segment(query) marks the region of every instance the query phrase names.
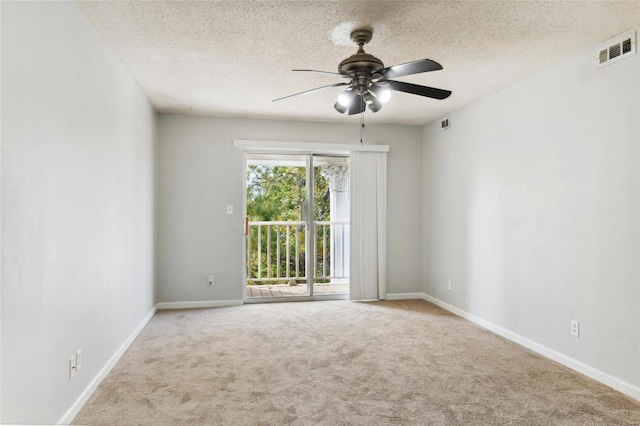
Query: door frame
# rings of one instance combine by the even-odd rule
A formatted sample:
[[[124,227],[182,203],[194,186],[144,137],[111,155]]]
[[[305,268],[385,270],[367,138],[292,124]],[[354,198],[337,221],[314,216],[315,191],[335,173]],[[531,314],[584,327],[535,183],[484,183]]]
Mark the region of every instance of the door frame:
[[[321,300],[345,300],[349,298],[349,294],[314,295],[314,288],[316,269],[316,239],[314,223],[315,219],[313,215],[314,207],[314,187],[315,183],[314,172],[314,156],[324,157],[332,156],[349,158],[349,154],[332,154],[308,152],[296,152],[292,151],[286,152],[278,152],[257,150],[243,153],[243,192],[242,205],[243,221],[247,216],[247,195],[246,180],[249,155],[254,154],[301,155],[305,155],[305,166],[306,184],[305,191],[306,199],[303,207],[306,211],[305,252],[305,269],[306,283],[308,295],[300,296],[280,296],[256,298],[248,298],[246,294],[247,286],[247,246],[246,229],[243,225],[243,252],[242,259],[243,303],[254,303]]]
[[[232,146],[243,150],[242,185],[242,221],[246,219],[246,184],[247,154],[254,153],[317,155],[333,155],[350,156],[351,152],[359,151],[368,152],[389,152],[389,145],[376,145],[329,143],[297,142],[235,139]],[[261,303],[295,301],[324,300],[341,300],[349,297],[344,295],[325,295],[278,297],[253,299],[246,297],[246,286],[247,282],[246,269],[246,237],[243,232],[242,239],[242,299],[244,303]]]

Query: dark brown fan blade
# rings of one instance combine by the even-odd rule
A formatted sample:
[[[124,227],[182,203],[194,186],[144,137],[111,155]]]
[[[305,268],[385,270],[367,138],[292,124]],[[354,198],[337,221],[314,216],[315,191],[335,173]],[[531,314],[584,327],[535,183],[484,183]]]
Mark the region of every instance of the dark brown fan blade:
[[[373,74],[381,74],[383,79],[393,78],[425,72],[434,71],[443,69],[443,67],[437,62],[427,59],[423,59],[403,64],[393,66],[370,72]]]
[[[352,100],[348,111],[348,115],[352,115],[361,113],[365,111],[366,109],[366,104],[361,95],[356,95]]]
[[[333,72],[316,70],[302,69],[295,69],[291,71],[298,72],[311,72],[320,73],[338,76],[344,78],[352,78],[348,75],[345,75]]]
[[[413,84],[409,83],[391,80],[386,80],[389,84],[390,89],[407,93],[412,94],[418,95],[441,100],[446,98],[450,96],[453,92],[447,90],[418,85]]]
[[[290,95],[276,99],[275,99],[271,102],[273,102],[293,97],[307,94],[329,88],[341,86],[346,86],[350,84],[348,83],[337,83],[335,84],[320,87],[305,91]]]

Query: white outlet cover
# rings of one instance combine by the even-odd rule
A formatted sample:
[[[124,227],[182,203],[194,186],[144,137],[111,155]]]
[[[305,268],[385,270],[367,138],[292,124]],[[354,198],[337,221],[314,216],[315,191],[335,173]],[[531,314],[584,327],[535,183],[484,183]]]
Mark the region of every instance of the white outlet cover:
[[[82,351],[79,349],[76,353],[76,359],[77,371],[79,371],[81,369],[82,365]]]
[[[572,320],[571,323],[571,334],[576,337],[579,337],[579,329],[580,329],[578,321]]]
[[[227,205],[227,214],[233,214],[233,205]]]

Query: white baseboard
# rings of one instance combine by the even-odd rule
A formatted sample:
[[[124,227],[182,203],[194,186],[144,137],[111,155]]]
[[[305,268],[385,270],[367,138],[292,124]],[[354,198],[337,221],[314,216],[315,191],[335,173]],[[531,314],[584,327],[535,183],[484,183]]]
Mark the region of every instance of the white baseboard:
[[[234,306],[243,305],[244,302],[241,300],[211,300],[209,301],[202,301],[180,302],[172,302],[158,303],[156,306],[158,310],[165,309],[180,309],[199,308],[222,307]]]
[[[421,293],[423,299],[472,322],[533,351],[604,384],[635,399],[640,400],[640,388],[619,379],[563,354],[508,330],[431,296]]]
[[[109,373],[136,338],[154,315],[157,309],[157,304],[145,317],[127,339],[120,347],[98,374],[69,409],[57,423],[66,425],[70,424],[100,384]]]
[[[424,297],[424,293],[417,292],[415,293],[387,293],[386,296],[385,300],[397,300],[418,299],[423,299]]]

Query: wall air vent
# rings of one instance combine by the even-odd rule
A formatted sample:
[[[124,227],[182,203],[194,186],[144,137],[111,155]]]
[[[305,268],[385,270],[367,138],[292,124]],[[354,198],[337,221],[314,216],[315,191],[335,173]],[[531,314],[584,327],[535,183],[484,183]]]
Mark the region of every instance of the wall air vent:
[[[602,44],[598,49],[598,68],[604,67],[613,63],[631,56],[636,53],[636,35],[635,30],[616,37]]]
[[[450,123],[449,116],[446,116],[440,120],[439,125],[438,131],[442,131],[446,130],[450,127]]]

